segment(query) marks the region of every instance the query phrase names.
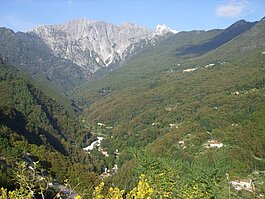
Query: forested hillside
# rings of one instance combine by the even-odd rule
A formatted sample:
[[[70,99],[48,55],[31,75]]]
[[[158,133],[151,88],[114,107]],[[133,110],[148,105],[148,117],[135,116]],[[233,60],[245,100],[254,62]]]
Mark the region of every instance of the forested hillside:
[[[78,116],[73,113],[74,111],[69,112],[61,105],[57,103],[55,99],[48,96],[39,88],[35,86],[33,82],[29,80],[18,71],[15,67],[5,64],[1,59],[0,68],[0,148],[1,153],[0,158],[0,187],[6,187],[12,189],[19,186],[19,181],[15,181],[17,172],[23,162],[26,162],[28,167],[24,170],[25,174],[30,171],[29,166],[33,166],[33,162],[38,162],[38,171],[42,171],[43,175],[51,180],[55,180],[59,183],[63,184],[64,180],[68,179],[70,183],[74,186],[80,183],[79,190],[86,188],[92,187],[98,179],[95,173],[98,170],[95,168],[98,164],[92,160],[90,156],[79,148],[84,141],[84,135],[89,136],[89,130],[84,128],[78,120]],[[55,194],[58,192],[53,192],[50,194]]]
[[[263,19],[252,27],[248,27],[239,35],[214,50],[197,57],[195,52],[193,57],[178,56],[178,52],[186,46],[196,42],[195,46],[206,46],[215,38],[220,38],[223,32],[198,32],[188,38],[186,33],[180,33],[173,37],[169,38],[157,47],[149,49],[137,55],[124,64],[122,68],[81,87],[79,93],[81,101],[90,104],[84,113],[85,120],[93,124],[100,122],[113,127],[102,144],[107,151],[114,151],[118,149],[123,151],[119,161],[119,165],[126,165],[119,172],[129,176],[133,174],[126,169],[132,164],[132,159],[128,157],[127,152],[131,147],[139,149],[143,148],[147,149],[157,156],[185,162],[195,161],[202,158],[207,158],[220,150],[224,150],[230,167],[227,171],[231,179],[245,178],[264,179],[265,147],[264,143],[265,137],[264,131],[265,115],[264,101],[265,97],[265,64],[264,46],[265,40]],[[206,147],[213,141],[223,149],[213,149]],[[126,179],[122,180],[120,175],[119,184],[126,187]],[[222,159],[223,155],[217,155],[217,159]],[[246,23],[237,23],[241,25],[246,27]],[[253,177],[253,173],[259,174]]]

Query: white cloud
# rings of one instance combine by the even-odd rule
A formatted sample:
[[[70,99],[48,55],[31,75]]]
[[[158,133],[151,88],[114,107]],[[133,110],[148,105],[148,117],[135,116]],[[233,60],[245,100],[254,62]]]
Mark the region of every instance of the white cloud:
[[[222,4],[221,4],[216,8],[215,13],[217,16],[222,17],[236,17],[241,16],[243,12],[247,9],[248,3],[248,1],[246,0],[229,0]]]

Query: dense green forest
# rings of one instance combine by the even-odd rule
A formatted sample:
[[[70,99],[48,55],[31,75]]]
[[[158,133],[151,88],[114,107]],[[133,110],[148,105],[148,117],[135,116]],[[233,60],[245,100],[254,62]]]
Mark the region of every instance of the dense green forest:
[[[156,46],[144,49],[132,57],[119,68],[105,75],[94,79],[71,92],[68,97],[57,93],[53,88],[30,79],[13,66],[1,60],[0,69],[0,176],[1,198],[13,198],[53,198],[58,193],[63,198],[208,198],[263,198],[265,191],[265,48],[265,19],[256,23],[239,22],[224,30],[181,32],[166,39]],[[235,190],[232,185],[234,181],[252,180],[249,190]],[[82,149],[99,139],[103,138],[99,146],[95,147],[89,152]]]
[[[55,98],[48,97],[43,92],[24,76],[17,71],[14,67],[1,62],[0,67],[1,88],[0,103],[0,130],[1,171],[0,186],[12,189],[16,187],[14,172],[20,163],[25,161],[30,164],[34,162],[39,162],[38,166],[42,169],[45,169],[46,175],[56,180],[60,183],[67,179],[74,186],[80,183],[82,187],[91,188],[98,180],[97,176],[95,172],[100,165],[95,162],[88,154],[79,149],[84,141],[84,135],[91,136],[88,129],[84,128],[78,120],[78,116],[74,115],[74,111],[69,112],[61,105],[56,102]]]

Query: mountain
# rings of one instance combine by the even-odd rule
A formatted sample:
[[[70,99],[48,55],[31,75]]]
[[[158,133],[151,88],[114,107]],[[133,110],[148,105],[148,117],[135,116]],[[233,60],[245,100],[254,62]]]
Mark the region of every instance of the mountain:
[[[262,51],[264,51],[265,35],[264,36],[265,26],[265,20],[263,19],[253,24],[255,24],[252,28],[245,32],[244,32],[236,37],[230,42],[228,42],[218,48],[213,50],[206,55],[209,59],[214,59],[214,57],[219,57],[223,59],[232,60],[236,58],[240,58],[244,57],[244,55],[249,53],[250,52],[255,52],[259,54]]]
[[[153,45],[169,33],[173,34],[177,32],[165,26],[157,26],[155,30],[151,30],[134,24],[128,23],[118,26],[102,21],[95,21],[84,18],[85,19],[73,20],[61,25],[51,25],[49,26],[45,25],[34,28],[32,32],[38,35],[49,47],[57,57],[68,59],[72,61],[83,69],[94,73],[101,68],[107,67],[114,64],[119,64],[121,60],[122,60],[130,54],[136,51],[136,47],[138,43],[144,43],[144,46],[149,45]]]
[[[73,63],[72,61],[61,58],[55,56],[49,48],[37,35],[29,33],[15,32],[9,29],[5,28],[0,28],[0,56],[7,62],[16,66],[16,67],[30,76],[38,80],[42,80],[44,82],[52,82],[56,86],[63,91],[66,91],[75,87],[91,76],[90,72],[81,70],[79,66]]]
[[[26,33],[19,32],[15,33],[10,29],[0,28],[0,55],[9,62],[36,79],[46,82],[50,82],[62,91],[66,92],[71,90],[92,77],[98,69],[118,67],[120,63],[139,50],[158,43],[167,37],[177,32],[165,26],[158,26],[154,31],[137,25],[128,23],[118,26],[102,21],[95,21],[87,19],[80,19],[78,20],[73,20],[61,25],[42,25],[35,28],[31,31]]]
[[[251,29],[257,22],[248,22],[244,20],[241,20],[233,24],[229,27],[213,38],[206,42],[201,44],[195,45],[181,49],[178,53],[179,55],[196,54],[201,54],[206,53],[217,48],[222,45],[245,32]]]
[[[163,25],[158,24],[155,29],[155,34],[158,35],[163,35],[171,32],[175,34],[179,32],[180,31],[173,30],[168,27],[167,26],[163,24]]]
[[[229,27],[213,38],[206,42],[201,44],[195,45],[189,46],[191,47],[186,47],[178,51],[179,56],[180,55],[195,54],[201,54],[206,53],[217,48],[222,45],[228,42],[234,38],[251,29],[257,22],[248,22],[244,20],[241,20],[233,24]]]
[[[200,44],[204,43],[221,33],[224,30],[212,30],[208,31],[190,31],[188,32],[184,31],[177,34],[173,35],[162,41],[158,45],[147,48],[139,53],[137,53],[130,57],[127,61],[123,63],[122,67],[110,73],[104,77],[100,77],[101,81],[94,79],[80,86],[77,90],[77,92],[80,92],[83,97],[93,102],[104,96],[110,92],[100,92],[103,90],[114,91],[121,88],[125,89],[132,84],[139,84],[147,78],[152,78],[155,74],[159,74],[165,70],[169,70],[164,68],[172,64],[172,67],[176,66],[183,61],[182,57],[179,57],[176,52],[177,51],[187,46]],[[179,62],[178,64],[175,62]],[[105,89],[110,88],[112,89]]]

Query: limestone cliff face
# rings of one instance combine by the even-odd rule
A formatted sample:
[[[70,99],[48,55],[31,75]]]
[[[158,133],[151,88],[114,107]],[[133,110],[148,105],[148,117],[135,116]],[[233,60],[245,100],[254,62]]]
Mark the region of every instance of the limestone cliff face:
[[[85,18],[86,19],[73,20],[61,25],[45,25],[39,26],[33,29],[32,32],[38,35],[50,48],[55,55],[61,58],[68,59],[72,61],[83,69],[93,73],[103,67],[107,67],[113,64],[117,64],[128,57],[132,53],[133,53],[138,49],[148,45],[154,45],[167,36],[176,32],[165,26],[157,26],[155,30],[151,30],[144,27],[141,27],[135,24],[128,23],[117,26],[107,22],[90,20]]]

